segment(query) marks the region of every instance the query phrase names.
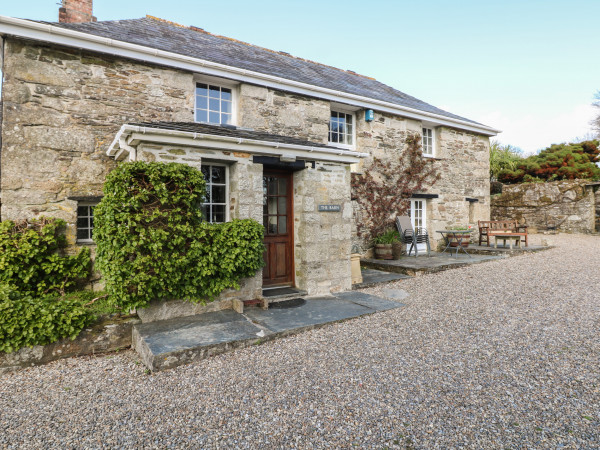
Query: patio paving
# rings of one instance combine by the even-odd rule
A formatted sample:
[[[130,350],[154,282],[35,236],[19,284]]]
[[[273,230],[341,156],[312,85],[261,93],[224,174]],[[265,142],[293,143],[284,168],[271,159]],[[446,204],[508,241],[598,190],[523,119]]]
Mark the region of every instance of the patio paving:
[[[135,325],[133,333],[133,347],[140,355],[143,363],[152,371],[167,369],[239,348],[260,343],[278,337],[294,334],[331,323],[401,307],[404,304],[361,292],[349,291],[328,296],[289,300],[289,308],[283,302],[270,309],[248,308],[241,314],[228,310]]]

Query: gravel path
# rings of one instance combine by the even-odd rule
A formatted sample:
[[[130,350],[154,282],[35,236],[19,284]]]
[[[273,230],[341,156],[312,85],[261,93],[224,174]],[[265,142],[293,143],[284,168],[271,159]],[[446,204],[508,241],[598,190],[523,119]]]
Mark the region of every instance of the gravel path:
[[[75,358],[0,376],[0,448],[85,447],[133,447],[156,448],[205,447],[266,448],[334,448],[358,446],[372,448],[600,448],[600,237],[576,235],[539,236],[558,246],[551,250],[400,281],[385,286],[407,290],[406,307],[327,327],[148,376],[132,351],[101,357]],[[381,286],[365,292],[381,293]]]

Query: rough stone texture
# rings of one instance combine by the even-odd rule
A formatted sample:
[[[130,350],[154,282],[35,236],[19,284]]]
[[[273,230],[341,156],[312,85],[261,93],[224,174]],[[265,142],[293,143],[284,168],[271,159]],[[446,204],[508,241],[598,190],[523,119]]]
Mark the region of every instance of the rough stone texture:
[[[137,313],[143,323],[155,322],[180,317],[184,317],[218,311],[224,310],[233,309],[232,299],[226,299],[224,300],[217,300],[203,305],[180,300],[173,300],[167,301],[157,300],[153,301],[146,307],[142,309],[138,309]]]
[[[115,317],[104,319],[85,330],[73,340],[65,339],[43,346],[26,347],[12,353],[0,353],[0,373],[7,372],[30,366],[40,365],[63,358],[108,352],[131,347],[132,340],[132,329],[135,324],[140,322],[137,317]]]
[[[260,131],[296,137],[314,142],[327,143],[328,137],[328,127],[330,115],[330,102],[252,85],[242,84],[240,88],[240,93],[238,107],[238,116],[240,125]]]
[[[351,268],[350,264],[351,236],[353,214],[350,193],[350,168],[335,164],[317,163],[315,169],[307,169],[294,173],[294,203],[295,265],[296,283],[299,288],[307,291],[309,295],[318,295],[351,289]],[[341,212],[318,212],[318,205],[340,205]]]
[[[61,218],[69,222],[68,239],[73,244],[75,240],[76,203],[68,197],[100,196],[105,176],[115,163],[106,156],[108,146],[123,123],[145,120],[193,121],[193,74],[177,70],[154,67],[113,57],[17,40],[10,38],[5,40],[3,97],[2,176],[0,187],[2,198],[2,220],[30,218],[42,214]]]
[[[436,127],[436,143],[434,163],[442,178],[432,187],[426,189],[423,193],[438,194],[438,198],[426,200],[427,214],[427,226],[430,236],[431,245],[434,249],[440,239],[435,231],[458,225],[475,225],[478,220],[489,220],[490,215],[489,186],[489,139],[484,136],[461,130],[445,127]],[[395,158],[399,151],[406,149],[406,139],[410,133],[421,135],[423,126],[428,126],[419,121],[376,112],[373,122],[357,121],[357,144],[361,152],[367,152],[378,158]],[[369,158],[360,164],[358,171],[369,165]],[[355,238],[354,242],[365,247],[364,243]],[[478,202],[468,202],[466,198],[478,199]]]
[[[492,220],[516,220],[538,230],[543,230],[556,227],[562,231],[587,233],[595,231],[596,209],[597,196],[589,181],[581,180],[566,180],[544,183],[527,183],[511,185],[504,185],[502,194],[492,196]]]

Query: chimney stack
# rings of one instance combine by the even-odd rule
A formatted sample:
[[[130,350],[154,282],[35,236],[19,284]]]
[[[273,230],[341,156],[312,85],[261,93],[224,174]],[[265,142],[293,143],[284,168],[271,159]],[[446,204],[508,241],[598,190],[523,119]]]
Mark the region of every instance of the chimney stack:
[[[62,0],[62,7],[59,8],[59,23],[73,23],[92,22],[96,22],[97,18],[93,16],[93,0]]]

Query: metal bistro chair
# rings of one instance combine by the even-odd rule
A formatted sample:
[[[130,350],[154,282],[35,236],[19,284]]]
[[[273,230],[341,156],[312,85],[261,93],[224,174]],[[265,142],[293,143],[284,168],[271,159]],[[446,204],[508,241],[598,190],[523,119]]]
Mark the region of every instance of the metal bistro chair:
[[[402,243],[407,245],[410,244],[410,249],[408,252],[409,257],[414,247],[415,257],[417,257],[418,253],[417,244],[425,243],[427,247],[427,254],[430,258],[430,245],[428,232],[425,228],[417,227],[414,230],[409,216],[398,216],[396,219],[396,226],[400,235]]]

